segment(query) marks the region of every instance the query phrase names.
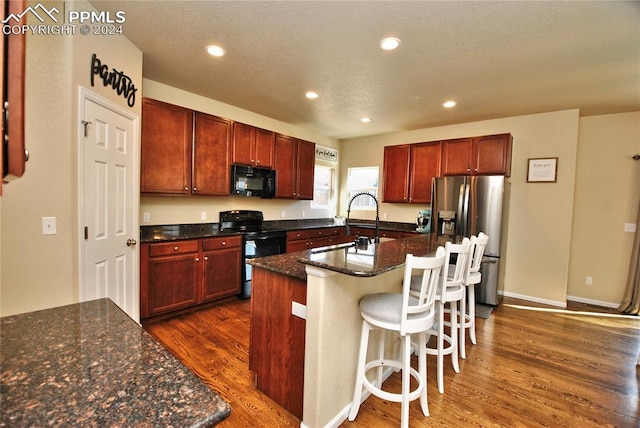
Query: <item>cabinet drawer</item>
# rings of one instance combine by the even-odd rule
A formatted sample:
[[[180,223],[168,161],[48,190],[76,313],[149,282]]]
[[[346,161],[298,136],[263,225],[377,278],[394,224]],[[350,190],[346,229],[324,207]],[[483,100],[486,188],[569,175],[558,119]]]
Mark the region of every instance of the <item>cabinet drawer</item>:
[[[171,255],[174,254],[181,254],[194,252],[198,252],[199,248],[199,241],[195,240],[188,240],[184,241],[179,241],[175,242],[165,243],[150,244],[149,249],[149,254],[151,257]]]
[[[211,238],[203,240],[203,250],[214,250],[223,248],[240,247],[242,244],[242,236],[229,236],[222,238]]]
[[[310,231],[310,238],[312,239],[315,237],[322,237],[335,236],[339,234],[339,229],[335,228],[322,228],[320,229],[314,229]]]
[[[291,231],[287,232],[287,239],[288,241],[295,240],[300,240],[304,239],[305,240],[309,238],[309,231],[307,230],[293,230],[295,231]]]

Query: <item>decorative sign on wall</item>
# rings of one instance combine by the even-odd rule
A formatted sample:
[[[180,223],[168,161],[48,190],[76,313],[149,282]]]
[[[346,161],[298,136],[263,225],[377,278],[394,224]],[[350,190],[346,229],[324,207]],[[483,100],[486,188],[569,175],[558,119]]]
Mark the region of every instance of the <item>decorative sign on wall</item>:
[[[336,149],[318,145],[316,143],[315,154],[316,159],[328,160],[332,162],[337,162],[338,155],[338,151]]]
[[[528,159],[527,182],[556,182],[558,158],[532,158]]]
[[[133,107],[135,103],[135,95],[137,90],[130,77],[114,68],[110,71],[108,65],[102,63],[95,53],[92,55],[91,72],[91,86],[94,87],[94,79],[97,74],[105,87],[110,86],[116,91],[118,95],[122,95],[127,100],[127,104],[131,107]]]

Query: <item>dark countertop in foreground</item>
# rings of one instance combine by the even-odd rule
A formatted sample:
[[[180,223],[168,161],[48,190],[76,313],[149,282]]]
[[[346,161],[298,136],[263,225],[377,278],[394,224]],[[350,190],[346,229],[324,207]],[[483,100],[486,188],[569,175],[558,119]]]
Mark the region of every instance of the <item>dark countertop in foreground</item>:
[[[0,426],[15,427],[48,426],[79,426],[210,427],[227,418],[231,410],[229,405],[215,392],[208,387],[122,311],[108,298],[93,301],[0,318],[0,400],[2,404]]]
[[[355,247],[351,244],[345,244],[297,252],[264,257],[248,260],[251,265],[295,278],[303,281],[307,279],[305,265],[310,265],[354,276],[375,276],[399,267],[404,264],[407,253],[419,256],[426,256],[429,252],[429,235],[419,235],[415,237],[391,240],[374,244],[370,244],[365,248]]]

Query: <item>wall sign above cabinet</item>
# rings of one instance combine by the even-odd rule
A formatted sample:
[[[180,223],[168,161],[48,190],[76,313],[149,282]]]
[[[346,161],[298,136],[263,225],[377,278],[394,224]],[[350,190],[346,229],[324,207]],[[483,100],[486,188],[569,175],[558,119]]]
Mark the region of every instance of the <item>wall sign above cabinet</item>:
[[[315,152],[315,159],[327,160],[333,162],[337,162],[338,152],[336,149],[324,146],[316,145]]]
[[[91,70],[91,75],[90,79],[92,88],[94,85],[94,81],[95,75],[98,75],[105,87],[110,86],[116,91],[118,95],[122,95],[127,100],[127,104],[132,108],[135,104],[135,95],[137,90],[130,77],[129,77],[121,71],[119,71],[114,68],[110,71],[108,65],[102,63],[95,53],[92,55]]]

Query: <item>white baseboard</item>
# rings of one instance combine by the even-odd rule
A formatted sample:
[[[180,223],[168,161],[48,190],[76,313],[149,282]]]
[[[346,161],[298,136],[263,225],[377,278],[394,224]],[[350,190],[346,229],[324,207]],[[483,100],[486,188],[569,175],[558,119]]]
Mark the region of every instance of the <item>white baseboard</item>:
[[[597,306],[609,308],[617,308],[621,303],[617,303],[597,300],[584,298],[576,296],[570,296],[568,295],[566,300],[570,301],[587,304]]]
[[[567,307],[566,301],[562,302],[544,299],[539,298],[515,293],[503,291],[501,295],[517,299],[524,300],[537,303],[563,308]]]

